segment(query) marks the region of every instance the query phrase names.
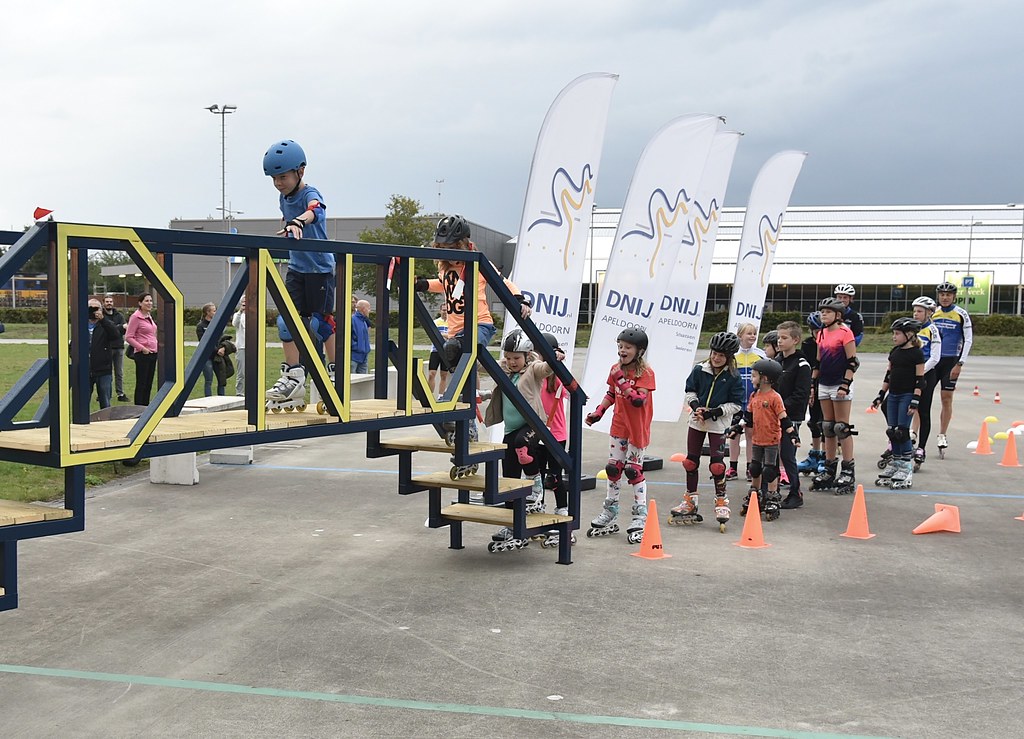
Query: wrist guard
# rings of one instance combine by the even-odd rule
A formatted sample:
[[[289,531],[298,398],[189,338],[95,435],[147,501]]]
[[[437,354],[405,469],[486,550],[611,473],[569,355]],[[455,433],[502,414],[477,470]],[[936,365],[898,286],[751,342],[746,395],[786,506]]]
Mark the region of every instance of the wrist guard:
[[[715,407],[710,407],[706,409],[703,415],[706,420],[716,420],[720,418],[724,415],[724,411],[720,405]]]

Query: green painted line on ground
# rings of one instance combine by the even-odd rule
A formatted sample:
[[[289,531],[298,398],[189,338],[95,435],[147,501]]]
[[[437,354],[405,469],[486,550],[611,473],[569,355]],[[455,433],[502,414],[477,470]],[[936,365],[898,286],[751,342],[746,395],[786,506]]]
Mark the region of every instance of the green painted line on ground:
[[[400,709],[429,711],[584,724],[646,728],[740,736],[781,737],[796,739],[883,739],[876,736],[786,730],[761,727],[702,723],[695,722],[581,714],[423,701],[276,689],[234,684],[86,671],[0,664],[0,673],[4,673],[124,684],[143,685],[165,688],[340,703]]]

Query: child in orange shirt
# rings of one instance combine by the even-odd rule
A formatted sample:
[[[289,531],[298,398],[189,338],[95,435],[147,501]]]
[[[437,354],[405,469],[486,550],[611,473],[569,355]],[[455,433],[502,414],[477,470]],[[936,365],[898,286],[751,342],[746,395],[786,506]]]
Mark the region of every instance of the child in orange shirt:
[[[791,420],[787,416],[783,400],[774,387],[782,377],[783,369],[779,363],[771,359],[762,359],[753,364],[751,380],[755,389],[748,402],[748,410],[741,423],[730,428],[728,435],[734,437],[742,433],[743,427],[748,425],[752,430],[751,488],[744,501],[741,511],[742,516],[746,516],[752,492],[760,494],[762,473],[767,484],[768,490],[763,506],[766,521],[772,521],[779,517],[781,509],[781,496],[779,492],[779,443],[790,443],[799,447],[799,438]]]
[[[640,543],[647,516],[647,496],[643,465],[644,452],[650,441],[655,383],[654,372],[643,359],[648,347],[648,337],[642,329],[626,328],[617,336],[618,360],[611,368],[608,380],[608,390],[595,411],[587,415],[585,421],[589,426],[599,421],[608,408],[614,407],[614,415],[610,431],[610,458],[606,468],[608,487],[602,512],[593,520],[587,533],[588,537],[619,532],[619,526],[614,523],[618,513],[620,489],[619,481],[624,474],[633,489],[632,519],[627,528],[628,542]]]

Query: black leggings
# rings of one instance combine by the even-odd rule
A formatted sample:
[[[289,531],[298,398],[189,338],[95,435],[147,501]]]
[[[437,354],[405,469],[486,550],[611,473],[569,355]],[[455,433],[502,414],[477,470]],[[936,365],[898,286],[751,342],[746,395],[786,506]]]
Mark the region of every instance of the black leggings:
[[[553,490],[556,502],[556,508],[568,508],[568,490],[563,474],[563,467],[553,455],[549,453],[545,446],[541,446],[543,463],[541,469],[546,478],[545,485]],[[561,445],[564,451],[567,442],[562,440]]]
[[[503,477],[519,479],[524,471],[529,478],[535,477],[540,470],[542,450],[537,434],[528,426],[524,426],[516,430],[508,433],[503,437],[503,441],[506,445],[502,466]],[[525,465],[520,462],[516,449],[526,447],[528,453],[534,460]]]
[[[930,435],[931,423],[931,409],[934,392],[939,380],[937,369],[933,368],[924,374],[925,385],[920,398],[920,402],[918,410],[919,420],[918,448],[925,448]]]

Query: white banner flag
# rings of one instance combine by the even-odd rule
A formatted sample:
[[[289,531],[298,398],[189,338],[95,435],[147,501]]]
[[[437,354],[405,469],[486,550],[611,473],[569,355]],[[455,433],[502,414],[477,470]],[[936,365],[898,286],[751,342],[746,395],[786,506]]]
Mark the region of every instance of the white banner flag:
[[[533,320],[540,330],[555,335],[566,355],[565,364],[571,366],[577,325],[584,266],[592,217],[594,196],[611,95],[619,76],[605,73],[594,73],[580,76],[563,89],[552,104],[543,122],[535,150],[518,237],[514,269],[510,278],[533,303]],[[505,336],[516,325],[505,317]]]
[[[648,330],[650,343],[649,362],[656,369],[664,367],[685,374],[694,363],[699,347],[700,334],[720,213],[740,136],[739,132],[721,132],[716,135],[688,218],[691,232],[682,242],[673,268]],[[676,422],[684,406],[685,385],[682,381],[659,384],[654,420]]]
[[[773,156],[763,165],[753,185],[743,224],[727,327],[734,332],[741,323],[749,322],[760,328],[761,319],[775,253],[784,214],[807,153],[797,151],[783,151]]]
[[[709,115],[689,115],[672,120],[654,135],[642,153],[629,187],[612,247],[596,313],[584,372],[583,387],[591,401],[588,408],[592,408],[605,395],[609,369],[617,359],[616,338],[622,329],[631,327],[649,330],[656,306],[660,301],[676,261],[679,248],[684,241],[694,241],[690,219],[693,203],[720,121],[717,117]],[[592,429],[608,431],[612,414],[608,414]]]

